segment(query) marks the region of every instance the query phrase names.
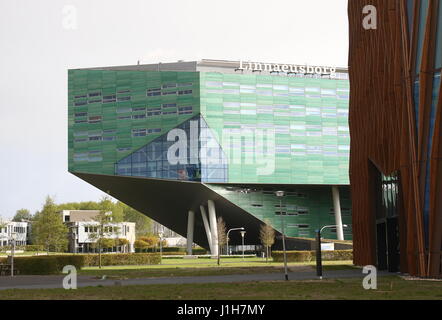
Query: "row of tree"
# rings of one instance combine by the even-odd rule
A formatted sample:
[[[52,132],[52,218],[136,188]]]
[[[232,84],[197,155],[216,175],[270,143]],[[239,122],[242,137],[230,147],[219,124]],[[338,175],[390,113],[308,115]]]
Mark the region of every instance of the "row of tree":
[[[119,201],[114,202],[108,197],[104,197],[98,202],[74,202],[58,204],[48,195],[42,208],[33,215],[26,209],[19,209],[11,221],[27,221],[32,223],[31,243],[41,245],[48,251],[62,251],[66,249],[68,244],[67,236],[68,232],[67,226],[63,222],[60,213],[63,210],[99,210],[100,214],[97,217],[98,227],[96,233],[92,233],[92,237],[100,240],[97,244],[103,248],[111,246],[111,241],[106,241],[109,232],[106,232],[104,225],[111,221],[114,222],[120,222],[124,221],[136,223],[136,236],[146,236],[150,235],[152,224],[152,220],[136,210]],[[111,216],[105,213],[112,212]]]
[[[115,240],[108,238],[110,233],[106,232],[105,225],[111,221],[116,222],[127,221],[136,223],[136,233],[137,239],[134,246],[139,249],[154,248],[160,245],[158,236],[151,233],[152,220],[143,214],[119,201],[114,203],[109,197],[104,197],[98,202],[75,202],[59,204],[55,204],[54,200],[48,196],[42,209],[33,215],[26,209],[18,209],[12,221],[32,221],[32,243],[43,246],[48,251],[62,251],[66,249],[68,242],[67,236],[68,230],[66,226],[63,222],[59,213],[62,210],[99,210],[100,212],[96,219],[98,223],[97,232],[91,233],[91,237],[95,238],[99,253],[102,248],[109,248],[115,246],[124,246],[128,243],[123,243],[122,239]],[[270,247],[274,244],[275,238],[275,230],[266,222],[261,225],[260,234],[260,240],[266,251],[266,259],[268,259]],[[217,224],[219,253],[227,241],[226,226],[222,217],[218,217]],[[168,244],[162,243],[163,247]],[[107,214],[109,212],[113,213],[111,215]]]

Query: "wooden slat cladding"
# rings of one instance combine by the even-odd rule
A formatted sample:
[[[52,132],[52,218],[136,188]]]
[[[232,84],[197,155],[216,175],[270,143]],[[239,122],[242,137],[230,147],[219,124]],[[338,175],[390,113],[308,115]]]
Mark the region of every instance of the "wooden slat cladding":
[[[431,152],[429,152],[430,118],[434,77],[435,46],[439,0],[429,0],[426,20],[424,24],[423,40],[420,69],[416,75],[417,59],[421,1],[417,0],[413,5],[413,25],[408,27],[407,0],[349,0],[348,5],[350,48],[349,47],[350,101],[349,120],[351,140],[350,165],[350,179],[352,195],[354,263],[358,265],[376,264],[376,233],[375,228],[376,204],[376,174],[389,175],[398,170],[401,182],[398,208],[401,261],[399,270],[418,276],[441,276],[442,218],[442,138],[442,94],[439,95]],[[368,4],[377,8],[377,29],[363,29],[363,9]],[[430,211],[427,233],[424,224],[425,183],[427,163],[430,162]],[[414,93],[414,79],[419,76],[418,123],[416,128]]]

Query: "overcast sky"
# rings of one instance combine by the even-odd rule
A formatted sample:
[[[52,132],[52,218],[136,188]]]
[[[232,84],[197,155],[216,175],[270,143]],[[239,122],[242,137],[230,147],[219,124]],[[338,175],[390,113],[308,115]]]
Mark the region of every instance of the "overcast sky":
[[[41,207],[47,194],[53,196],[57,202],[98,200],[104,193],[67,172],[67,69],[87,67],[136,64],[138,59],[142,63],[166,62],[179,60],[216,59],[247,60],[269,62],[339,66],[347,66],[348,39],[347,0],[163,0],[159,1],[143,0],[83,0],[73,1],[53,0],[1,0],[0,5],[0,93],[0,216],[12,217],[17,209],[28,208],[33,213]]]

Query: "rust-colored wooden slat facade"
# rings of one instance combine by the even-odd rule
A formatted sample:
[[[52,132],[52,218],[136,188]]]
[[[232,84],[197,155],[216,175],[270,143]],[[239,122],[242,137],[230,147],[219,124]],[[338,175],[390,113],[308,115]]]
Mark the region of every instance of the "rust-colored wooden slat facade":
[[[352,195],[354,263],[358,265],[378,265],[378,234],[376,220],[378,207],[376,202],[379,197],[379,186],[377,182],[381,175],[388,176],[394,173],[399,176],[399,194],[397,203],[400,262],[400,271],[423,277],[441,277],[442,228],[442,84],[434,87],[436,74],[441,72],[435,65],[437,38],[442,36],[438,31],[441,24],[441,0],[349,0],[348,5],[350,46],[349,50],[350,98],[350,109],[349,118],[351,142],[350,161],[350,179]],[[376,7],[377,29],[367,29],[362,26],[365,15],[363,10],[368,4]],[[436,102],[433,92],[439,92]]]

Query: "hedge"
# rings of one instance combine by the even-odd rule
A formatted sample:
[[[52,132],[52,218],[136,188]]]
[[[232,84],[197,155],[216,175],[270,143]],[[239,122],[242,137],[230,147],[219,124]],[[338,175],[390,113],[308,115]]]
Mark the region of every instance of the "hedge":
[[[160,255],[157,253],[127,253],[125,254],[101,254],[101,262],[102,266],[127,265],[137,265],[160,264]],[[99,266],[99,254],[82,254],[77,256],[82,256],[84,260],[84,266]]]
[[[308,262],[312,261],[316,259],[316,251],[286,251],[287,257],[287,262]],[[322,260],[326,261],[343,260],[353,260],[353,250],[334,250],[332,251],[322,251]],[[283,251],[273,251],[272,255],[273,261],[278,262],[283,262],[284,258]]]
[[[14,257],[14,267],[20,275],[38,275],[57,274],[61,273],[64,266],[69,265],[74,265],[79,271],[84,265],[84,260],[82,257],[74,255],[52,255],[50,256],[44,256],[22,257]],[[8,262],[7,258],[0,259],[0,263],[6,263]]]
[[[163,247],[161,251],[162,251],[163,254],[172,255],[185,255],[187,250],[186,248],[182,247]],[[203,248],[193,248],[192,253],[194,255],[202,255],[207,254],[207,250]],[[138,252],[146,252],[153,253],[151,252],[159,253],[160,250],[159,247],[154,248],[138,249],[135,250]]]
[[[45,251],[44,246],[40,245],[21,245],[19,246],[15,246],[15,250],[32,251]],[[0,247],[0,251],[2,251],[3,252],[12,250],[12,246],[10,245],[6,245],[8,246],[4,246]]]
[[[73,265],[79,270],[84,266],[98,266],[99,258],[99,254],[76,254],[74,255],[55,255],[43,256],[21,257],[14,257],[14,268],[19,271],[19,275],[36,275],[59,274],[61,273],[64,266],[69,265]],[[132,254],[102,254],[102,266],[121,265],[131,265],[160,264],[160,254]],[[3,258],[0,258],[0,263],[8,263],[7,257]]]

